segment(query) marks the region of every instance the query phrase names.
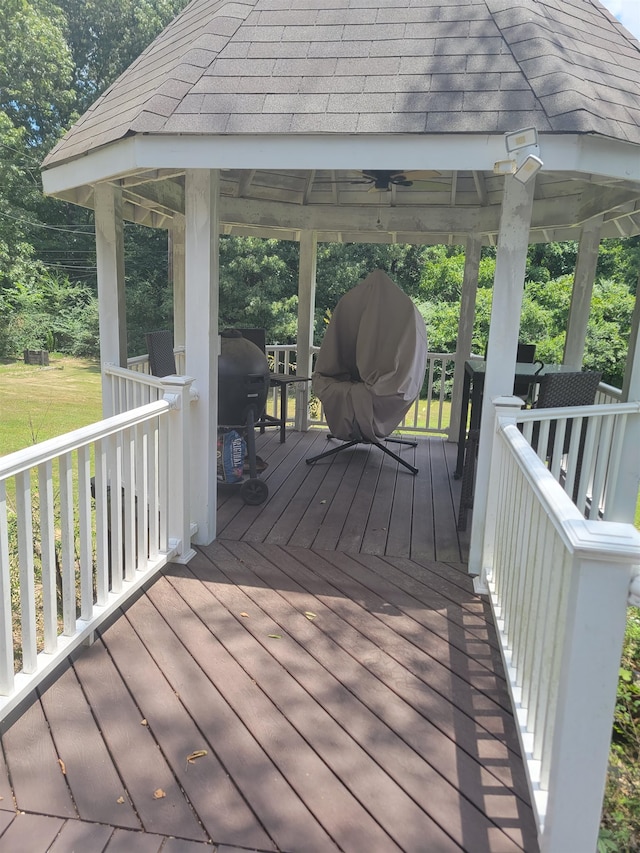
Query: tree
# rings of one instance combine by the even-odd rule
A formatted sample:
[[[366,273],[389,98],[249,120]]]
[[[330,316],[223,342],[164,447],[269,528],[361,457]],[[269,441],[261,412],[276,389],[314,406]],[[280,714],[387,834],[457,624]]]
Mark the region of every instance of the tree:
[[[65,14],[67,19],[66,32],[74,63],[74,87],[76,95],[76,106],[80,113],[84,112],[107,87],[133,62],[186,4],[188,0],[60,0],[56,3]]]
[[[63,33],[65,20],[60,8],[46,0],[4,0],[0,7],[0,31],[4,35],[0,52],[0,112],[7,116],[14,127],[24,129],[27,145],[33,150],[45,148],[53,143],[67,122],[75,99],[71,86],[73,68],[71,54]]]

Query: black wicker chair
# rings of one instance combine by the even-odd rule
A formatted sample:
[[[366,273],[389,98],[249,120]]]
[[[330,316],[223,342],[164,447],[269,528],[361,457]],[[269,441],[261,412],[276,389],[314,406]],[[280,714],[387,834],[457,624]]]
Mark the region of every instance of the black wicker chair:
[[[593,405],[602,374],[597,371],[547,374],[541,378],[537,400],[533,408],[537,409],[561,407],[572,407]],[[588,420],[584,419],[581,426],[573,493],[572,498],[576,500],[579,486]],[[556,422],[550,424],[547,446],[543,457],[552,467],[556,434]],[[567,421],[561,455],[566,454],[569,450],[571,440],[573,419]],[[538,452],[540,424],[534,423],[532,438],[532,447]]]
[[[162,377],[176,374],[176,368],[173,344],[173,335],[171,331],[165,330],[160,330],[147,333],[145,337],[148,350],[150,371],[153,376]]]

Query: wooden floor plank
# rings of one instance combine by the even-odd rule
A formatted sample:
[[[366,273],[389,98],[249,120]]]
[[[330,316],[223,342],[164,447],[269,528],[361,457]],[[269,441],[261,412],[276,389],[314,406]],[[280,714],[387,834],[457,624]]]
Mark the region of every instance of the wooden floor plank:
[[[178,836],[194,840],[206,840],[205,834],[190,806],[185,799],[174,775],[158,748],[148,727],[141,724],[144,716],[136,705],[101,641],[96,641],[74,664],[78,679],[90,703],[124,785],[123,796],[130,798],[146,832]],[[158,790],[165,792],[163,797],[155,798],[153,793]]]
[[[416,481],[425,473],[420,471],[418,446],[413,452],[413,462],[419,469],[417,475],[412,475],[405,469],[399,466],[391,510],[385,553],[391,553],[401,556],[410,556],[411,550],[411,536],[413,520],[412,515],[415,497]]]
[[[362,555],[354,554],[350,556],[368,572],[372,572],[391,583],[413,599],[426,605],[425,617],[430,620],[429,627],[437,633],[435,625],[439,622],[443,628],[442,635],[456,646],[457,631],[452,632],[451,623],[461,629],[462,647],[468,652],[474,636],[482,642],[486,643],[498,652],[493,668],[500,670],[502,664],[499,654],[499,645],[488,614],[485,610],[485,603],[472,589],[471,578],[467,577],[466,589],[421,569],[413,561],[403,558],[377,557],[373,555]],[[431,613],[446,613],[446,618],[432,618]]]
[[[39,851],[48,851],[63,825],[63,819],[39,814],[30,814],[19,812],[0,836],[0,849],[9,853],[39,853]]]
[[[434,559],[436,548],[435,542],[436,534],[434,523],[434,502],[441,497],[433,493],[431,477],[431,441],[420,440],[416,449],[416,466],[420,470],[414,481],[413,506],[408,510],[411,519],[410,556],[417,554]]]
[[[340,465],[326,464],[315,464],[310,466],[307,478],[310,493],[306,496],[304,513],[298,518],[295,526],[287,542],[296,544],[301,547],[310,547],[317,535],[332,504],[334,496],[342,478],[344,470]],[[290,512],[291,508],[287,508],[286,513]]]
[[[123,782],[118,775],[90,708],[83,694],[73,669],[69,668],[42,695],[41,702],[56,748],[57,754],[64,763],[66,781],[71,790],[80,819],[124,827],[142,829],[141,825],[129,801],[118,803],[118,799],[124,794]]]
[[[322,554],[326,562],[334,566],[336,570],[334,574],[345,596],[364,603],[367,609],[376,613],[378,619],[399,634],[427,651],[432,661],[433,678],[438,672],[443,685],[461,679],[509,712],[511,707],[504,676],[500,671],[496,672],[484,666],[471,664],[467,655],[449,644],[447,640],[431,630],[424,608],[416,605],[413,599],[365,568],[353,557],[335,552]]]
[[[402,850],[415,849],[422,843],[429,849],[454,851],[461,849],[412,798],[416,795],[424,800],[423,791],[430,786],[424,765],[397,735],[372,714],[335,678],[305,652],[305,646],[290,642],[294,633],[290,626],[299,622],[299,631],[314,630],[303,614],[290,608],[279,595],[268,589],[261,589],[255,602],[240,589],[242,578],[237,571],[239,586],[227,583],[223,574],[212,573],[212,566],[202,563],[198,577],[226,609],[233,613],[244,607],[250,607],[251,617],[231,627],[237,632],[249,631],[267,652],[246,660],[245,665],[257,667],[265,680],[273,699],[282,703],[283,712],[350,790],[394,839]],[[275,618],[285,641],[274,643],[264,639]],[[275,674],[280,671],[275,661],[294,677],[279,685]],[[393,780],[388,768],[402,766],[401,780]],[[408,796],[403,787],[409,775],[415,781]],[[311,703],[304,694],[304,690],[317,701]],[[359,743],[367,743],[372,754],[361,747]],[[181,580],[177,577],[173,581],[180,590]],[[236,570],[243,567],[234,561]]]
[[[443,562],[460,559],[460,547],[457,532],[456,515],[451,492],[451,483],[447,464],[445,443],[432,442],[430,446],[432,479],[432,491],[434,495],[440,494],[440,500],[434,501],[434,528],[436,532],[436,550],[435,559]]]
[[[466,703],[466,713],[462,712],[459,703],[434,690],[431,669],[422,662],[427,660],[427,654],[420,655],[402,638],[377,623],[375,617],[340,596],[332,595],[330,587],[311,572],[295,557],[303,555],[290,549],[273,549],[266,546],[257,546],[258,555],[248,553],[242,543],[223,543],[225,548],[280,591],[281,595],[301,610],[308,594],[315,595],[315,605],[323,608],[323,621],[314,621],[314,625],[324,630],[343,650],[374,670],[375,677],[385,683],[444,734],[477,760],[481,750],[484,764],[490,765],[492,773],[520,797],[527,798],[527,786],[519,762],[519,747],[512,715],[490,702],[474,700]],[[402,727],[402,731],[411,731],[413,737],[420,726],[414,721],[411,727]],[[338,657],[334,648],[327,660]],[[368,702],[373,691],[365,693],[364,701]],[[377,642],[368,640],[365,634],[372,634]],[[372,667],[372,660],[377,660],[377,667]],[[428,731],[422,741],[427,742]],[[336,671],[342,671],[343,663]]]
[[[363,467],[358,482],[346,511],[343,527],[335,548],[342,551],[360,551],[364,537],[385,457],[376,447],[361,444],[344,451],[356,458],[362,458]],[[313,548],[322,547],[321,543],[316,539]]]
[[[164,840],[162,836],[150,833],[145,833],[129,831],[117,828],[111,837],[105,849],[104,853],[160,853]]]
[[[362,445],[357,448],[357,452],[351,452],[351,448],[339,453],[335,457],[315,463],[317,465],[331,465],[333,470],[342,474],[339,480],[335,480],[338,489],[329,501],[329,508],[317,533],[311,547],[316,548],[335,548],[342,537],[346,519],[351,509],[357,494],[363,489],[371,488],[362,482],[369,458],[369,448]],[[361,532],[356,531],[354,547],[358,548],[361,538]],[[350,535],[347,530],[344,536]]]
[[[3,736],[3,742],[17,807],[21,811],[36,811],[61,817],[78,817],[58,760],[59,756],[52,739],[40,702],[36,700]]]
[[[255,737],[269,754],[320,824],[342,849],[383,850],[399,850],[390,837],[360,803],[288,719],[291,709],[285,698],[295,693],[291,700],[292,708],[312,717],[315,712],[314,703],[293,685],[285,670],[273,664],[273,659],[219,603],[192,577],[189,583],[181,585],[181,596],[189,596],[188,604],[194,610],[215,621],[228,655],[217,649],[214,667],[202,659],[198,662],[209,666],[208,674],[216,680],[216,685],[233,705],[235,711],[250,727]],[[155,584],[149,594],[159,608],[177,618],[184,609],[183,601],[174,593],[170,596],[167,584]],[[251,702],[247,702],[246,691],[251,683],[255,689]],[[207,562],[201,555],[197,555],[190,563]],[[192,648],[194,656],[200,656],[199,648]],[[303,847],[298,849],[309,849],[306,838]],[[332,735],[338,738],[338,732],[333,729]]]
[[[13,791],[9,777],[8,769],[6,764],[4,746],[0,738],[0,816],[5,811],[14,812],[16,807],[14,802]]]
[[[86,853],[103,853],[114,831],[112,826],[78,820],[66,820],[54,842],[46,853],[69,853],[69,851],[76,851]]]
[[[398,478],[413,481],[413,475],[386,454],[382,453],[380,471],[363,534],[360,550],[374,554],[386,554],[388,534],[391,522],[391,516],[396,490],[401,488],[398,484]]]
[[[329,852],[337,849],[262,745],[270,746],[276,754],[285,748],[286,741],[279,741],[271,727],[272,713],[265,711],[260,689],[233,660],[203,622],[195,618],[187,605],[167,588],[167,582],[162,578],[150,589],[150,599],[141,599],[128,613],[128,617],[171,685],[199,725],[203,734],[215,750],[236,785],[259,818],[262,825],[281,851]],[[156,607],[150,610],[151,599],[162,602],[162,617]],[[234,704],[245,708],[237,713]],[[296,761],[293,751],[288,760]],[[259,733],[254,735],[254,722]]]
[[[271,647],[277,658],[306,690],[316,697],[343,727],[359,742],[366,745],[377,764],[411,795],[426,813],[421,819],[415,820],[410,832],[418,832],[426,849],[438,849],[444,842],[441,836],[433,836],[433,819],[461,846],[473,838],[475,851],[520,849],[519,845],[505,837],[500,838],[500,831],[482,812],[461,795],[456,785],[449,783],[424,760],[425,753],[431,755],[437,747],[433,731],[426,732],[423,718],[370,673],[368,669],[336,645],[332,638],[319,634],[322,614],[311,620],[303,618],[302,607],[310,601],[306,591],[300,595],[297,607],[287,602],[293,594],[275,566],[261,563],[258,576],[270,586],[264,589],[256,584],[256,575],[247,569],[248,559],[234,564],[225,560],[222,549],[216,549],[215,564],[223,573],[225,566],[254,605],[245,628],[258,636],[265,635],[260,623],[274,617],[286,639],[295,639],[299,646],[284,642]],[[245,604],[236,585],[218,583],[203,566],[201,580],[213,589],[215,596],[226,598],[227,607],[235,609]],[[422,754],[417,753],[398,732],[410,732],[423,743]],[[420,849],[417,837],[406,836],[407,827],[403,827],[405,838],[399,841],[406,850]],[[389,792],[389,805],[395,815],[390,820],[406,822],[398,810],[397,796],[394,800]],[[461,773],[460,758],[452,754],[451,767],[456,776]],[[478,788],[479,764],[470,764],[474,771],[473,786]],[[301,648],[314,657],[313,662],[299,653]],[[494,794],[500,787],[493,778],[490,788]],[[275,582],[275,586],[287,593],[276,593],[269,588]],[[378,808],[376,813],[380,820],[385,810]],[[229,599],[229,595],[238,600],[235,606]],[[234,543],[234,550],[242,548],[242,544]],[[342,684],[331,672],[339,673]],[[261,621],[258,606],[265,614]]]
[[[127,616],[114,623],[103,636],[103,640],[119,671],[134,693],[136,701],[155,739],[162,744],[163,752],[181,786],[210,837],[240,846],[266,848],[272,846],[269,838],[215,753],[215,745],[208,742],[132,628],[130,620],[135,618],[139,626],[143,611],[138,602],[129,609]],[[196,750],[206,749],[207,755],[189,763],[186,758]]]

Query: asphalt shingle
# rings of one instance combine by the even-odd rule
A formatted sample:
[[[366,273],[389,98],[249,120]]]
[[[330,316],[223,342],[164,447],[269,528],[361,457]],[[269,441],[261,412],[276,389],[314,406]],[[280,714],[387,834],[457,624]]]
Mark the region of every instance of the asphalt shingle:
[[[87,112],[47,158],[45,167],[136,132],[170,134],[337,133],[499,133],[517,126],[535,125],[539,131],[598,133],[640,143],[640,44],[595,0],[370,0],[194,0]]]

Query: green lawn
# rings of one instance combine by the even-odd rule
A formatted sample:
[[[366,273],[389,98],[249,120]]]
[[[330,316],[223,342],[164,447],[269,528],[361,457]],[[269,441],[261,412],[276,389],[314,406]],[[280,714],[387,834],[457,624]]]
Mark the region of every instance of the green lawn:
[[[45,368],[16,361],[0,363],[0,456],[12,452],[100,420],[102,416],[101,381],[99,363],[55,355],[50,356],[50,366]]]

